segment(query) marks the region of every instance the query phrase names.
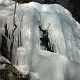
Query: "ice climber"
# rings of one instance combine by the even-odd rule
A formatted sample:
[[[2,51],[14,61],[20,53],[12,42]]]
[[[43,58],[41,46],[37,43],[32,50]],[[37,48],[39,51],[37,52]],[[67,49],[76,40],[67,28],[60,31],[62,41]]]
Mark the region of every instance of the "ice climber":
[[[40,37],[41,43],[42,41],[41,45],[43,45],[48,49],[46,50],[50,51],[50,49],[48,45],[49,41],[48,34],[48,29],[50,25],[50,22],[49,25],[44,31],[41,27],[42,27],[42,24],[40,20],[39,25],[39,29],[43,32],[42,37],[41,39]]]

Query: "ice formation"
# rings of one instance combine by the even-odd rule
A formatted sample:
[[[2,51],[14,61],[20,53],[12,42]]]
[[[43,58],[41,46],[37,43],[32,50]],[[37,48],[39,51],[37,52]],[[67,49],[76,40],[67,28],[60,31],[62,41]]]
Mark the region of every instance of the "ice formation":
[[[79,28],[80,24],[77,22],[75,20],[72,16],[70,12],[60,5],[56,4],[47,5],[45,4],[42,5],[38,3],[32,2],[31,3],[18,5],[17,3],[16,16],[16,25],[18,26],[15,32],[13,54],[13,61],[14,65],[21,67],[20,70],[22,69],[23,73],[24,72],[28,71],[38,73],[40,80],[80,80],[80,75],[79,77],[80,71],[80,30]],[[55,53],[47,51],[43,48],[40,46],[40,41],[41,33],[39,29],[39,26],[38,21],[42,21],[42,28],[45,29],[48,25],[48,23],[51,23],[51,25],[49,28],[49,37],[51,45],[55,44],[53,45],[55,45],[54,51],[55,49]],[[1,22],[0,23],[2,26],[0,28],[1,30],[3,27],[6,21],[8,25],[8,30],[10,37],[11,37],[13,26],[13,6],[5,8],[9,10],[9,12],[5,15],[7,15],[6,19]],[[10,40],[7,41],[8,47],[9,51],[10,49]],[[1,16],[0,21],[2,17],[3,19],[3,16]],[[0,42],[1,44],[1,40]]]

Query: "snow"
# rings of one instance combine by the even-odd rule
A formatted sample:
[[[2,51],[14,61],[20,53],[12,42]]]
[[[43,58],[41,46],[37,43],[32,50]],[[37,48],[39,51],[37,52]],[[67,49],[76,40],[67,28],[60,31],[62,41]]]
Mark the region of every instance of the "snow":
[[[15,64],[16,62],[15,67],[24,74],[30,73],[29,72],[29,65],[27,64],[28,62],[26,56],[27,56],[25,48],[21,47],[20,46],[17,50],[17,54],[16,52],[15,57],[16,57],[15,62]]]
[[[0,0],[0,6],[4,6],[3,7],[12,5],[14,2],[15,1],[9,0]]]
[[[0,55],[0,61],[5,62],[11,63],[10,62],[10,61],[4,57]]]
[[[60,5],[56,4],[46,5],[48,4],[41,4],[33,2],[31,2],[27,4],[20,4],[22,5],[17,4],[16,15],[16,24],[18,27],[15,32],[14,35],[15,35],[14,37],[13,56],[12,61],[13,59],[13,64],[24,74],[25,74],[29,71],[35,73],[32,75],[36,77],[40,80],[80,80],[80,75],[79,77],[80,71],[80,25],[72,16],[70,12]],[[49,28],[49,37],[51,45],[53,46],[53,43],[55,47],[54,50],[55,52],[46,51],[45,47],[40,46],[40,37],[42,37],[41,33],[38,27],[39,27],[38,21],[42,21],[42,28],[45,29],[48,25],[49,22],[51,24]],[[1,23],[2,27],[1,25],[0,30],[3,29],[4,24],[6,21],[8,25],[8,29],[10,36],[11,37],[13,26],[13,14],[14,4],[11,5],[0,11],[0,15],[1,13],[1,11],[4,12],[4,16],[2,14],[0,19],[4,19],[3,20]],[[8,46],[8,49],[10,49],[10,41],[7,42]],[[5,16],[7,16],[5,20]],[[33,77],[32,80],[34,80]],[[2,33],[1,35],[3,35]],[[1,40],[0,42],[1,44]]]

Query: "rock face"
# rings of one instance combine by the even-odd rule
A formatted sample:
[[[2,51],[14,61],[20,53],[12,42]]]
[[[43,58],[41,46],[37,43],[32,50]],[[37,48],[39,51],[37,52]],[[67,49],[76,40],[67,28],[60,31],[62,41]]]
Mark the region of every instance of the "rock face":
[[[23,3],[28,3],[34,1],[34,2],[38,2],[38,0],[14,0],[12,1],[17,1],[17,2],[22,4]],[[52,4],[56,2],[58,0],[44,0],[39,2],[47,4]]]
[[[66,2],[63,6],[69,10],[72,14],[72,15],[80,24],[80,4],[79,6],[80,0],[66,0]]]
[[[15,0],[19,3],[28,3],[34,1],[36,0]]]
[[[0,80],[26,80],[24,79],[29,80],[31,78],[27,75],[23,78],[24,75],[17,70],[12,64],[5,62],[0,62]]]

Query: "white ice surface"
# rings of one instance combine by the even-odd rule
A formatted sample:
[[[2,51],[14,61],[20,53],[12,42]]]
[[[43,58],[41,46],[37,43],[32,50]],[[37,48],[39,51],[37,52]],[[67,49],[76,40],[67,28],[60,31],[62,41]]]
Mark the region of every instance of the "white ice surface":
[[[60,5],[56,4],[47,5],[45,4],[42,5],[34,2],[31,2],[31,3],[19,5],[17,3],[16,16],[16,23],[18,27],[16,31],[15,31],[13,55],[13,61],[14,65],[16,65],[20,67],[20,70],[26,73],[26,71],[30,71],[38,74],[40,78],[40,80],[80,80],[80,43],[80,24],[76,21],[75,21],[70,12]],[[50,52],[42,49],[40,45],[40,41],[41,33],[38,27],[39,27],[38,21],[42,21],[42,28],[45,29],[48,25],[48,23],[51,23],[51,25],[49,28],[49,37],[51,45],[55,44],[55,53]],[[2,22],[4,21],[8,23],[8,29],[10,36],[11,36],[13,24],[13,6],[10,6],[5,9],[5,14],[7,14],[7,17]],[[8,40],[8,48],[10,48],[10,43]],[[5,24],[1,23],[2,26],[5,26],[3,25]],[[23,64],[23,68],[22,66]]]

